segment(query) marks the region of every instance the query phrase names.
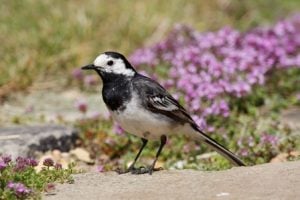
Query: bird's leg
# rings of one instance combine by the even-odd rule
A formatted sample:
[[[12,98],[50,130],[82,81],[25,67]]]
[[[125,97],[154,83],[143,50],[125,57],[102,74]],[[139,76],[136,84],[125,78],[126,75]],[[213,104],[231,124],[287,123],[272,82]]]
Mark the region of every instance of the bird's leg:
[[[151,175],[153,171],[155,168],[156,161],[157,161],[160,154],[162,150],[166,143],[167,139],[168,138],[164,135],[162,135],[161,138],[161,143],[156,155],[156,156],[152,164],[149,169],[149,174]]]
[[[155,165],[162,150],[166,143],[167,139],[168,138],[164,135],[162,135],[161,138],[161,143],[158,150],[155,158],[151,166],[150,166],[146,168],[143,167],[141,168],[136,169],[131,172],[134,174],[139,174],[150,173],[148,174],[152,175],[153,171],[158,171],[161,169],[159,168],[160,169],[155,169]]]
[[[134,166],[138,159],[141,153],[146,145],[148,141],[149,140],[147,140],[143,138],[141,139],[142,141],[142,145],[138,153],[135,158],[133,163],[129,166],[128,171],[132,171],[130,170],[134,169]]]
[[[117,170],[118,173],[121,174],[127,173],[132,171],[135,170],[136,170],[134,166],[140,155],[146,145],[148,141],[149,140],[147,140],[143,138],[141,139],[142,141],[142,145],[138,153],[135,158],[133,163],[130,165],[128,169],[121,171],[123,170]]]

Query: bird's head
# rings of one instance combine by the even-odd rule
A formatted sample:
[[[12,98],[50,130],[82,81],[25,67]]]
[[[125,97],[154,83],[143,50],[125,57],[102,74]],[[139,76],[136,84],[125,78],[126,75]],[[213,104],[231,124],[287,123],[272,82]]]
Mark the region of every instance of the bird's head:
[[[133,77],[134,76],[136,72],[135,70],[125,57],[121,54],[116,52],[104,52],[97,57],[92,64],[87,65],[81,68],[84,70],[94,70],[98,72],[101,76],[105,76],[105,74],[116,75],[121,75],[129,77]]]

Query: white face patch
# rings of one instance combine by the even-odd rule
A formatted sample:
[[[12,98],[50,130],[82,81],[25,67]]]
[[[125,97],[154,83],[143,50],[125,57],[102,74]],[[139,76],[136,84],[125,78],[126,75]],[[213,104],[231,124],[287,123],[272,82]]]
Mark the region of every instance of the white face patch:
[[[94,66],[98,68],[101,71],[103,71],[107,73],[121,74],[127,76],[132,76],[135,74],[134,70],[130,69],[131,68],[126,68],[126,66],[124,62],[121,58],[114,58],[108,55],[104,54],[100,54],[95,60],[94,62]]]

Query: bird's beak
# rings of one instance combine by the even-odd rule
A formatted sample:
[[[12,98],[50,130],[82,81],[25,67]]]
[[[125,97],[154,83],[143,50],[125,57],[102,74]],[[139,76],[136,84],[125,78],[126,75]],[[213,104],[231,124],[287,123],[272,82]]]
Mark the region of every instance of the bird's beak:
[[[92,70],[97,68],[93,65],[95,64],[91,64],[81,67],[82,70]]]

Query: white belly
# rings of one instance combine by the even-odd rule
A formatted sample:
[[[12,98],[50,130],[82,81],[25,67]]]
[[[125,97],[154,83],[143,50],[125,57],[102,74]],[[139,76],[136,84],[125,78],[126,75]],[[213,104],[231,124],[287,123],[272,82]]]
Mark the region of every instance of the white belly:
[[[171,119],[167,117],[160,114],[155,114],[151,112],[144,109],[138,100],[133,100],[126,105],[126,109],[120,112],[111,112],[112,116],[121,126],[126,132],[130,133],[142,138],[153,140],[159,140],[162,135],[167,135],[172,134],[177,127]]]

